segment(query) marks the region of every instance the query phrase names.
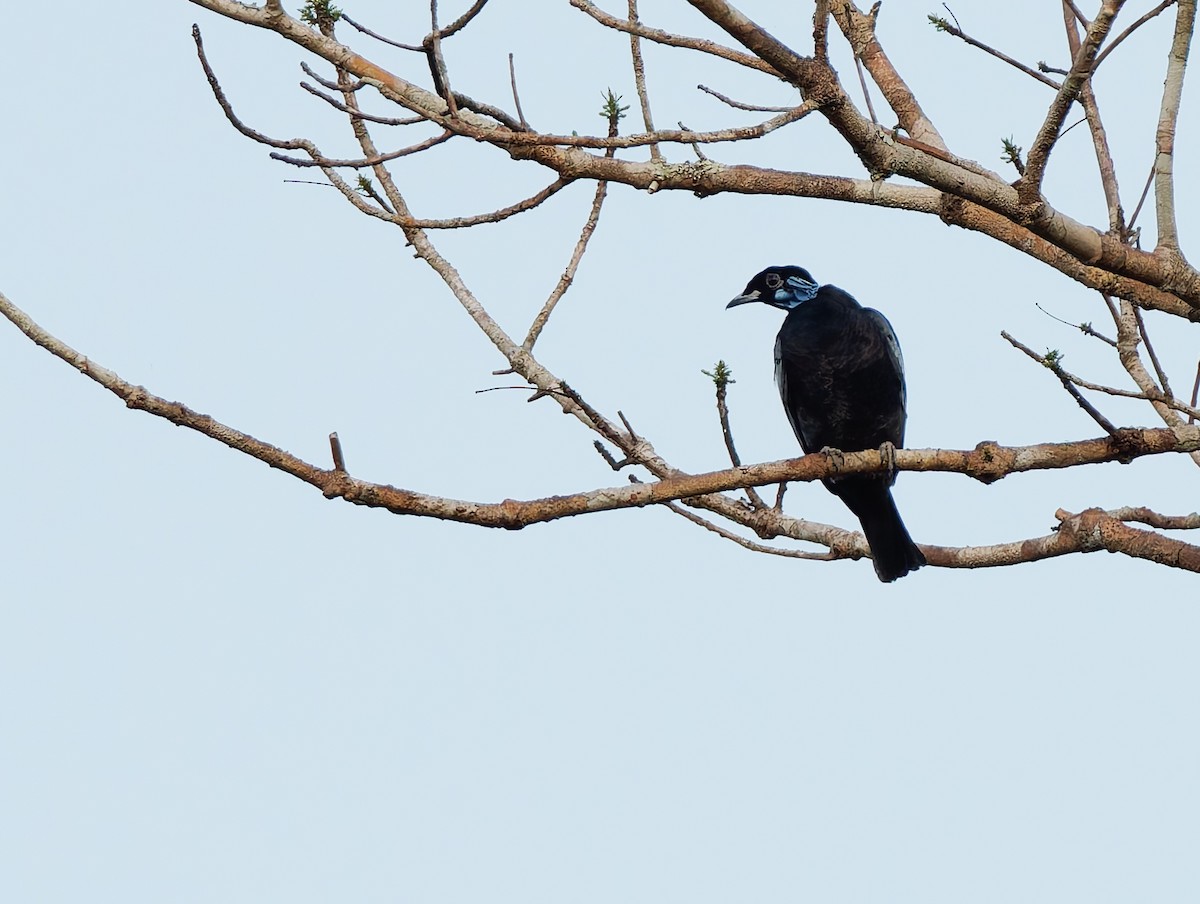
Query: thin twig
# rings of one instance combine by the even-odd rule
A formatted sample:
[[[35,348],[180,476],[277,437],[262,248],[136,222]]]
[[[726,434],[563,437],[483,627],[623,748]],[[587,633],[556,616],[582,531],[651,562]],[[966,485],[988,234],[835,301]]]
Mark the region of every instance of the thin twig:
[[[631,441],[638,442],[640,438],[632,426],[625,414],[620,409],[617,412],[618,417],[625,428]]]
[[[383,209],[394,215],[394,211],[388,201],[378,191],[370,180],[360,174],[359,179],[359,190],[369,196]]]
[[[383,36],[356,22],[343,12],[340,19],[345,21],[360,32],[391,46],[406,50],[417,52],[424,52],[426,48],[422,45],[414,45],[398,42]],[[464,27],[476,15],[481,11],[487,0],[479,0],[461,17],[439,32],[439,38],[449,37]]]
[[[331,451],[335,471],[343,472],[347,471],[343,450],[340,440],[336,432],[331,432],[329,436]]]
[[[1156,404],[1162,404],[1181,413],[1200,416],[1200,410],[1196,410],[1194,406],[1189,406],[1155,388],[1147,390],[1126,390],[1089,381],[1067,371],[1059,365],[1060,379],[1065,378],[1077,387],[1116,397],[1150,402]],[[1046,361],[1046,356],[1040,354],[1011,338],[1006,336],[1015,347],[1043,366],[1053,369]]]
[[[508,58],[511,88],[515,106],[520,124],[522,128],[528,130],[529,126],[523,112],[519,96],[515,71],[514,56],[510,51]]]
[[[458,113],[457,105],[449,79],[448,72],[441,48],[441,34],[438,27],[437,0],[430,0],[431,33],[423,43],[428,55],[430,68],[435,82],[435,89],[443,98],[447,104],[450,117],[456,117]]]
[[[405,50],[417,52],[423,52],[424,48],[420,45],[415,45],[399,42],[379,34],[354,20],[343,11],[341,20],[346,22],[361,33],[394,47]]]
[[[1116,341],[1100,333],[1093,328],[1090,322],[1077,324],[1068,321],[1058,317],[1050,312],[1039,303],[1035,302],[1035,306],[1047,316],[1054,320],[1065,325],[1072,327],[1089,336],[1099,339],[1114,348],[1118,347]]]
[[[856,70],[864,96],[865,103],[867,107],[872,123],[878,125],[879,121],[875,111],[866,80],[861,59],[856,53],[855,60]]]
[[[666,503],[667,508],[684,518],[750,551],[785,557],[809,560],[829,561],[850,557],[837,553],[833,550],[817,553],[770,546],[752,541],[728,530],[686,509],[678,503]]]
[[[1113,234],[1124,237],[1127,233],[1115,168],[1091,79],[1087,79],[1079,91],[1079,100],[1084,109],[1092,139],[1109,217],[1109,231]],[[1076,24],[1073,19],[1065,23],[1069,47],[1073,58],[1080,51],[1081,43]]]
[[[1159,381],[1159,385],[1167,397],[1173,397],[1168,378],[1163,369],[1151,342],[1141,311],[1136,306],[1133,308],[1138,330]]]
[[[1193,409],[1197,407],[1200,394],[1200,362],[1198,360],[1196,376],[1192,390],[1190,402]],[[1188,422],[1190,426],[1195,420],[1195,416],[1189,415]]]
[[[197,25],[193,25],[192,34],[199,60],[215,98],[229,122],[240,133],[256,142],[280,149],[316,151],[313,143],[304,139],[281,140],[272,138],[245,125],[236,115],[208,60],[204,49],[202,35]]]
[[[424,229],[452,229],[465,228],[488,223],[497,223],[510,217],[533,209],[571,183],[571,180],[560,177],[545,188],[531,196],[507,207],[487,213],[463,217],[436,219],[406,218],[400,221],[400,225]]]
[[[1139,18],[1108,44],[1097,56],[1094,67],[1098,67],[1109,54],[1128,37],[1139,28],[1177,2],[1179,0],[1164,0],[1159,5]]]
[[[310,159],[295,158],[278,152],[272,152],[269,156],[273,159],[299,167],[327,167],[360,169],[373,167],[382,163],[424,151],[441,144],[453,137],[454,133],[446,131],[440,135],[399,150],[379,155],[373,158],[353,159],[337,159],[315,156]]]
[[[480,13],[486,4],[488,0],[477,0],[464,14],[440,31],[439,38],[448,38],[464,28],[474,17]]]
[[[703,161],[707,161],[709,158],[702,150],[698,143],[692,143],[691,147],[698,160]],[[677,121],[681,130],[687,131],[688,127],[681,121]]]
[[[734,100],[721,93],[700,83],[696,88],[716,98],[729,106],[746,111],[757,112],[783,113],[795,109],[795,107],[777,106],[764,106],[748,104]]]
[[[1053,372],[1068,393],[1085,412],[1111,436],[1118,436],[1118,429],[1085,398],[1080,393],[1071,377],[1065,373],[1055,357],[1048,355],[1040,355],[1014,338],[1005,331],[1000,334],[1011,344]]]
[[[964,32],[959,26],[956,17],[953,25],[943,18],[938,18],[935,22],[937,29],[960,39],[969,45],[981,50],[1056,90],[1060,88],[1060,84],[1042,73],[1020,62],[997,49],[978,40]],[[954,14],[946,7],[953,18]]]
[[[589,0],[569,0],[570,5],[585,13],[601,24],[611,29],[637,35],[660,44],[698,51],[736,63],[745,67],[770,74],[777,74],[775,68],[754,55],[742,52],[712,41],[684,36],[645,26],[639,23],[634,24],[605,12]]]
[[[784,497],[788,487],[788,482],[779,482],[777,489],[775,502],[772,508],[778,512],[782,512],[782,508]]]
[[[230,124],[240,133],[254,141],[276,149],[303,150],[316,160],[325,158],[314,143],[306,139],[281,140],[272,138],[248,126],[236,115],[207,58],[199,28],[194,24],[192,34],[197,50],[198,57],[214,96]],[[393,212],[389,209],[368,205],[361,197],[332,167],[321,165],[322,171],[331,184],[352,204],[362,212],[374,217],[394,222]]]
[[[415,124],[426,121],[424,116],[402,117],[398,118],[392,117],[383,117],[370,114],[360,110],[355,110],[307,83],[302,81],[300,87],[334,107],[341,112],[379,124],[390,126],[401,126]]]
[[[631,53],[633,74],[642,112],[644,125],[646,132],[651,133],[655,132],[651,111],[646,81],[644,63],[641,51],[640,38],[636,32],[631,29],[630,34]],[[638,22],[637,0],[627,0],[628,20],[631,26],[636,26]],[[655,161],[662,161],[663,157],[657,144],[650,144],[650,158]]]
[[[1130,234],[1134,234],[1134,228],[1136,221],[1149,194],[1150,189],[1153,184],[1156,169],[1156,160],[1152,165],[1148,174],[1146,182],[1138,202],[1130,218],[1127,229]]]
[[[715,386],[716,404],[723,438],[731,464],[735,467],[740,467],[742,462],[735,445],[730,422],[727,401],[727,386],[732,381],[729,377],[729,371],[723,367],[723,362],[717,365],[717,369],[712,376]],[[752,507],[757,510],[766,508],[765,502],[754,488],[747,488],[746,493]]]
[[[1100,292],[1101,296],[1118,332],[1118,349],[1120,346],[1122,323],[1121,316],[1117,306],[1112,296],[1104,292]]]
[[[597,225],[602,206],[607,194],[607,181],[598,181],[589,214],[575,245],[573,252],[561,277],[532,323],[522,345],[527,351],[532,349],[558,303],[572,284],[579,265]]]
[[[350,84],[345,86],[341,84],[336,80],[326,79],[314,70],[305,62],[301,60],[300,65],[302,70],[308,75],[324,87],[341,92],[348,91],[356,92],[366,86],[365,82],[358,80]]]

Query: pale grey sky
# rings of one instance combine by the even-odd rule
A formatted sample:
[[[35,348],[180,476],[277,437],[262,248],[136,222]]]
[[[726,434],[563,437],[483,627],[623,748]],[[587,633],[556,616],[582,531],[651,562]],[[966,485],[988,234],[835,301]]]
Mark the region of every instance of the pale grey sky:
[[[659,509],[610,513],[510,533],[396,517],[343,504],[198,435],[136,412],[0,324],[0,470],[9,477],[0,529],[0,899],[15,902],[316,902],[1195,901],[1200,824],[1196,578],[1105,553],[978,573],[928,569],[886,587],[866,563],[817,564],[751,555]],[[0,288],[48,329],[123,377],[320,463],[336,429],[356,476],[481,501],[619,484],[578,424],[517,392],[476,393],[503,362],[395,230],[357,214],[331,189],[283,182],[306,177],[232,131],[209,94],[188,34],[197,21],[224,86],[246,122],[277,137],[313,136],[328,153],[355,153],[338,116],[297,88],[303,54],[280,40],[177,0],[170,3],[14,5],[0,34],[3,81]],[[999,339],[1002,328],[1097,379],[1120,380],[1106,349],[1036,311],[1104,324],[1099,298],[1010,250],[927,217],[800,200],[643,194],[614,186],[588,258],[538,346],[547,364],[607,413],[619,408],[679,467],[717,469],[725,459],[705,369],[723,357],[734,369],[731,403],[740,452],[751,462],[797,453],[771,381],[777,312],[723,307],[766,264],[797,263],[885,312],[898,331],[909,371],[909,445],[954,447],[1092,437],[1098,430],[1046,373]],[[563,3],[539,4],[542,27],[522,33],[523,6],[495,2],[445,51],[456,88],[509,107],[507,53],[515,52],[526,117],[548,131],[595,131],[604,88],[632,97],[627,44]],[[1059,474],[1018,475],[986,488],[957,475],[901,475],[896,497],[917,541],[963,546],[1045,534],[1057,508],[1143,504],[1175,514],[1196,509],[1195,465],[1162,457]],[[1029,146],[1050,91],[932,30],[920,4],[885,4],[880,37],[956,150],[998,169],[1001,137]],[[591,200],[583,184],[513,222],[433,238],[506,327],[521,332],[557,280]],[[1149,167],[1170,16],[1162,16],[1107,62],[1097,82],[1129,211]],[[478,213],[552,181],[546,172],[463,142],[396,167],[418,215]],[[777,105],[795,96],[779,81],[645,47],[657,122],[712,129],[736,120],[696,84]],[[1063,63],[1057,3],[956,4],[964,26],[1029,62]],[[741,152],[723,146],[711,155],[800,169],[856,172],[816,116]],[[1079,127],[1056,150],[1047,185],[1055,204],[1080,219],[1104,222],[1088,138]],[[395,38],[420,40],[428,7],[362,0],[350,14]],[[1177,382],[1195,373],[1196,328],[1149,319]],[[805,7],[743,4],[801,51],[811,42]],[[853,519],[818,486],[792,487],[790,510],[849,528]],[[712,34],[684,3],[642,2],[647,23]],[[1184,174],[1198,142],[1193,91],[1185,91],[1178,161]],[[365,42],[363,49],[408,78],[428,79],[424,61]],[[1179,179],[1179,210],[1185,249],[1198,229],[1195,180]],[[1105,404],[1114,421],[1154,424],[1149,408]]]

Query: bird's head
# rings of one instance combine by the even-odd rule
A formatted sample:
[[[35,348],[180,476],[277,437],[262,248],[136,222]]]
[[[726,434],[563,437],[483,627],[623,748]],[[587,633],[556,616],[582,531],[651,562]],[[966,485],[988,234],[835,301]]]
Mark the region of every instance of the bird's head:
[[[741,294],[733,299],[727,304],[727,308],[752,302],[761,302],[789,311],[816,296],[819,286],[806,269],[794,266],[769,267],[752,278]]]

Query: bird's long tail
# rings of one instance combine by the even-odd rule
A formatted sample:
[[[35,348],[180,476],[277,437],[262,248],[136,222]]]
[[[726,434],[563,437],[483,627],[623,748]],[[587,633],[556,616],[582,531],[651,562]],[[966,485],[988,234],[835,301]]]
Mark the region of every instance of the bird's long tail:
[[[891,582],[927,564],[925,558],[912,540],[895,505],[890,489],[878,482],[849,487],[847,481],[840,481],[835,491],[858,518],[871,551],[875,570],[880,582]]]

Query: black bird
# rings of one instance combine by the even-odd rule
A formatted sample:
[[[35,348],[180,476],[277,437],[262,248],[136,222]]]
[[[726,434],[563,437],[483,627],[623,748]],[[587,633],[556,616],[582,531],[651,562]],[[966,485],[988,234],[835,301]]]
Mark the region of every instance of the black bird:
[[[902,354],[892,326],[879,311],[862,307],[852,296],[835,286],[819,285],[804,268],[785,266],[769,268],[756,275],[727,307],[758,301],[788,311],[775,345],[775,374],[784,408],[799,443],[806,454],[828,448],[845,452],[902,447],[906,420],[906,395]],[[913,542],[894,503],[890,488],[896,477],[892,474],[836,477],[822,481],[859,518],[880,581],[891,582],[926,564],[925,558]]]

